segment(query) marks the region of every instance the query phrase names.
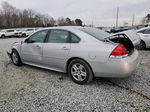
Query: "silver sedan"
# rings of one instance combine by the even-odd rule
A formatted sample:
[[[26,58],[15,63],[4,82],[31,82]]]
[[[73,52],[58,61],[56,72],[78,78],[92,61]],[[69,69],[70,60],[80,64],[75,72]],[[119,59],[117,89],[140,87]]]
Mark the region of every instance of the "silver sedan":
[[[126,77],[133,73],[135,69],[139,62],[138,53],[134,46],[128,37],[124,34],[109,35],[109,34],[101,30],[95,28],[85,27],[53,27],[51,28],[41,29],[36,32],[21,42],[17,42],[12,45],[11,52],[7,54],[11,57],[13,63],[18,66],[21,66],[22,64],[26,64],[43,68],[61,72],[69,73],[73,81],[79,84],[84,84],[88,83],[95,77]]]

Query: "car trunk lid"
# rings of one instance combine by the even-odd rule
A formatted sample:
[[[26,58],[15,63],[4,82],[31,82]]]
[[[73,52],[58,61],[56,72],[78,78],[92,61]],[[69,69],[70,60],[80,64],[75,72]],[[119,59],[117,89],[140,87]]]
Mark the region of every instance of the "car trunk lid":
[[[134,46],[136,46],[140,44],[140,37],[136,30],[127,30],[129,31],[125,31],[113,34],[113,35],[120,34],[125,34],[132,42]]]
[[[109,42],[118,43],[119,44],[123,44],[129,53],[129,54],[134,50],[134,46],[132,42],[128,37],[127,35],[123,34],[116,34],[112,35],[104,39],[104,41]]]

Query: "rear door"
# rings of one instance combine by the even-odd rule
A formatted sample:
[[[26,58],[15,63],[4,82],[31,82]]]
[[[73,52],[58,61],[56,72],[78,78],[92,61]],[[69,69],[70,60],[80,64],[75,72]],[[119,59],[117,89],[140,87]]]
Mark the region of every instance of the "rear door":
[[[64,66],[71,47],[69,41],[69,32],[64,30],[56,29],[52,29],[49,34],[47,39],[47,43],[44,44],[43,49],[43,63],[44,65],[53,69],[56,69],[62,71],[64,70]]]
[[[41,65],[42,58],[43,52],[43,45],[48,32],[48,30],[41,30],[43,31],[39,31],[29,37],[26,42],[23,43],[21,49],[21,57],[25,62],[34,64]]]

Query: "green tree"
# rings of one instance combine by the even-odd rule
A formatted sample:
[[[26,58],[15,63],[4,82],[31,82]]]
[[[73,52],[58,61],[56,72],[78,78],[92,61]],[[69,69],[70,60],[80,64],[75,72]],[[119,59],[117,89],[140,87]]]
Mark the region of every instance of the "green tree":
[[[66,25],[72,25],[71,20],[68,16],[66,19]]]
[[[81,19],[75,19],[75,22],[77,26],[82,26],[82,22],[83,23]]]

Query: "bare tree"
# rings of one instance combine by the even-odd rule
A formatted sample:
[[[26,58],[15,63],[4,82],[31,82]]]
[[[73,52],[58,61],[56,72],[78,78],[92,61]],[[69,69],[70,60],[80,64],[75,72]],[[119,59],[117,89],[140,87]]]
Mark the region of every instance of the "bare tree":
[[[48,27],[57,25],[61,26],[68,25],[77,25],[82,26],[82,20],[78,19],[74,20],[76,21],[70,19],[69,17],[65,18],[64,17],[60,17],[56,20],[52,17],[47,14],[41,14],[31,9],[24,9],[22,10],[18,9],[15,7],[11,5],[7,2],[3,2],[2,4],[2,8],[0,10],[0,26],[1,30],[3,28],[11,28],[28,27]]]
[[[59,17],[57,20],[57,25],[60,26],[64,26],[65,25],[65,21],[64,17]]]
[[[150,14],[148,14],[142,19],[141,23],[144,24],[150,24]]]

